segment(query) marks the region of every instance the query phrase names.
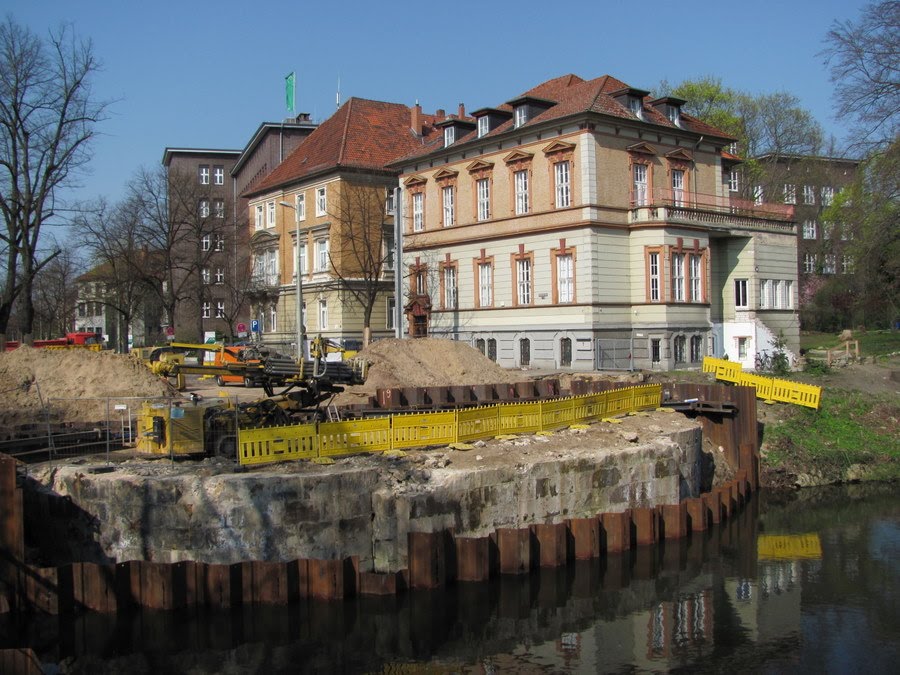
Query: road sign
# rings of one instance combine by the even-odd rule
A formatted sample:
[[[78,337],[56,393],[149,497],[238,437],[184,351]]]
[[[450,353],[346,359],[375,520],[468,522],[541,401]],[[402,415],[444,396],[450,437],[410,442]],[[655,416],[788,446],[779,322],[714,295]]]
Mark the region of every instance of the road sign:
[[[251,331],[256,333],[260,332],[260,330],[259,321],[254,319],[255,320],[251,320]]]
[[[245,323],[242,322],[237,324],[236,329],[237,333],[246,333],[247,331],[247,327]]]

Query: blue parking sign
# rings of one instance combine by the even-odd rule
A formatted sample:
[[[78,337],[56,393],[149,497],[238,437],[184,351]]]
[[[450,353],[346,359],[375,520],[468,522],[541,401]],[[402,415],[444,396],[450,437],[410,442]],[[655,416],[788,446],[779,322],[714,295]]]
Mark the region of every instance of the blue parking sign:
[[[260,332],[259,321],[254,319],[252,320],[251,321],[251,332],[255,332],[256,333]]]

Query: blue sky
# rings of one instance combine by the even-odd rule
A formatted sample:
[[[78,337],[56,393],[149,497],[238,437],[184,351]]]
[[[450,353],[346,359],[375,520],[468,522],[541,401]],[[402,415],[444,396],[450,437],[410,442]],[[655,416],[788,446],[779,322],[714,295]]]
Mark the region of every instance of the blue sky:
[[[318,2],[269,0],[265,3],[107,0],[0,0],[0,9],[42,35],[62,21],[73,22],[78,35],[91,39],[103,67],[93,83],[96,97],[115,100],[95,146],[91,171],[69,198],[89,199],[102,195],[114,201],[124,194],[124,183],[140,166],[157,167],[167,146],[241,149],[261,122],[285,119],[284,75],[297,71],[297,111],[309,111],[318,122],[333,113],[339,77],[341,100],[354,96],[413,104],[417,99],[428,113],[440,107],[452,112],[461,101],[469,111],[508,100],[546,79],[571,72],[587,78],[611,74],[633,86],[654,91],[662,78],[674,82],[706,75],[718,76],[726,85],[749,92],[792,91],[830,133],[842,139],[846,126],[832,117],[832,87],[821,55],[824,36],[834,20],[857,19],[865,0],[758,0],[754,2],[658,1],[629,2],[618,0],[494,3],[459,0],[455,2]]]

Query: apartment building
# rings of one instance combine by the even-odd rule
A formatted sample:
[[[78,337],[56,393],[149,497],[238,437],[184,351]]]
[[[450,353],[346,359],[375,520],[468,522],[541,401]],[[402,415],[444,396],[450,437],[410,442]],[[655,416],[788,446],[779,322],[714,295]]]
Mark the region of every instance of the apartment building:
[[[738,199],[729,189],[731,170],[739,160],[724,151],[733,140],[720,131],[682,112],[683,99],[656,98],[609,75],[589,80],[565,74],[497,105],[437,120],[440,131],[417,150],[389,165],[399,171],[403,195],[403,270],[408,279],[405,303],[408,333],[467,341],[504,366],[585,369],[670,369],[699,367],[704,355],[726,356],[751,369],[758,354],[772,350],[776,340],[784,339],[789,351],[798,352],[796,237],[792,206]],[[778,304],[772,307],[759,292],[767,283],[779,289]]]
[[[306,335],[320,335],[357,349],[368,334],[373,338],[393,335],[394,216],[393,193],[400,170],[386,166],[392,161],[416,150],[437,133],[434,123],[440,116],[424,115],[420,108],[352,97],[313,131],[276,169],[241,193],[248,206],[249,246],[253,261],[251,319],[260,330],[263,342],[287,353],[297,353],[298,290]]]

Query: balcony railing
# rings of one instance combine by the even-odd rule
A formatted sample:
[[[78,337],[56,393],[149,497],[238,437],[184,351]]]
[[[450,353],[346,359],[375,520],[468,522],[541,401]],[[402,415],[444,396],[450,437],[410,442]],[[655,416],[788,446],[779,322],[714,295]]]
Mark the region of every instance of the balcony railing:
[[[760,203],[735,197],[703,194],[667,189],[655,189],[645,193],[632,191],[631,222],[656,221],[678,221],[724,228],[753,229],[772,229],[788,232],[793,230],[794,205]]]

